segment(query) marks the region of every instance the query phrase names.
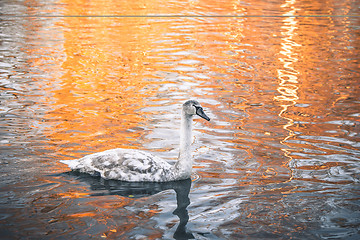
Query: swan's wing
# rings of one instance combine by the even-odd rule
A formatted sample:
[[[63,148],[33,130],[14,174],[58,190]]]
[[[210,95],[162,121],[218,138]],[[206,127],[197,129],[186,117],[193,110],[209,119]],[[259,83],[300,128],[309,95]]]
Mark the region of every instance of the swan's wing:
[[[72,160],[65,160],[59,161],[67,165],[73,170],[82,172],[87,173],[94,174],[98,173],[106,168],[110,168],[119,167],[121,164],[122,160],[121,155],[119,157],[118,150],[119,149],[111,149],[113,150],[108,150],[103,152],[91,154],[83,157],[83,158]]]
[[[151,181],[156,182],[169,181],[172,177],[171,165],[162,159],[144,151],[129,149],[114,149],[89,155],[77,160],[61,161],[68,165],[72,170],[76,170],[94,175],[100,174],[104,179],[113,179],[136,182],[141,181]]]
[[[108,174],[108,178],[113,178],[113,176],[117,176],[115,178],[123,180],[137,182],[142,181],[161,182],[173,180],[174,176],[172,167],[169,163],[162,159],[147,152],[135,150],[135,151],[126,152],[123,156],[122,168],[120,172],[118,168],[105,174]]]

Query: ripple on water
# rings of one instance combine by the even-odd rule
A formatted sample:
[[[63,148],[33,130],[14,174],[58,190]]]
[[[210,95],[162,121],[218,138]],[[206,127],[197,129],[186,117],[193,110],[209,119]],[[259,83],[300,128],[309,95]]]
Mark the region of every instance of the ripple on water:
[[[325,5],[310,1],[287,1],[283,4],[266,1],[169,1],[150,1],[140,4],[134,1],[119,5],[113,1],[93,1],[85,3],[63,0],[61,4],[39,0],[35,6],[32,1],[3,2],[1,8],[8,15],[40,15],[45,14],[74,16],[80,13],[124,15],[162,14],[243,15],[256,16],[267,14],[283,16],[266,18],[256,17],[225,18],[201,17],[177,18],[43,18],[1,17],[0,66],[0,209],[0,233],[3,238],[70,239],[106,238],[111,239],[135,238],[142,239],[190,239],[256,239],[273,238],[278,239],[359,238],[359,148],[358,53],[358,22],[356,16],[359,9],[345,1]],[[211,119],[209,123],[194,119],[194,175],[190,185],[163,184],[135,185],[68,173],[59,160],[77,158],[87,154],[117,147],[146,149],[174,163],[178,157],[181,103],[190,98],[198,99]],[[295,11],[299,15],[328,14],[336,10],[337,17],[286,17]]]

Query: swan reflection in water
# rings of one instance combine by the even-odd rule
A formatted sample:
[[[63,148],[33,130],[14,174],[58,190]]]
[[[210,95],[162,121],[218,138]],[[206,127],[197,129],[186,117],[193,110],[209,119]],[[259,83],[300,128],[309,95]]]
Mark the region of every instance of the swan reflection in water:
[[[187,179],[178,181],[166,182],[127,182],[115,180],[105,180],[100,177],[91,176],[87,174],[72,171],[64,174],[73,176],[82,182],[89,184],[91,190],[95,192],[89,195],[93,196],[114,195],[119,195],[124,197],[139,198],[150,196],[166,190],[172,189],[176,192],[177,207],[172,214],[179,216],[180,222],[173,236],[176,239],[194,239],[193,234],[186,231],[186,226],[189,219],[187,208],[190,203],[189,194],[191,186],[191,179]]]

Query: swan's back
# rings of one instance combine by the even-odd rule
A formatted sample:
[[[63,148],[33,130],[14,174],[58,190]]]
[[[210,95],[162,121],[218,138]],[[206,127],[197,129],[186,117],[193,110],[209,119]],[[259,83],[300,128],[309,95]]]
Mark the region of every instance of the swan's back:
[[[157,182],[171,181],[176,179],[171,165],[162,159],[144,151],[129,149],[124,149],[118,148],[88,155],[82,158],[74,160],[65,160],[61,162],[66,164],[73,170],[91,174],[94,175],[99,175],[103,178],[108,179],[113,179],[125,181],[138,182],[144,181]]]

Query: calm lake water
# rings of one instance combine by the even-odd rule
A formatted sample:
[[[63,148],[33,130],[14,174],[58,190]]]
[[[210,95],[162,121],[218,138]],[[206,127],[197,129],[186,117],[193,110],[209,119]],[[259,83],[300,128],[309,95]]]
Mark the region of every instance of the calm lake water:
[[[359,89],[360,77],[360,10],[358,1],[307,1],[303,0],[267,1],[254,0],[236,1],[165,1],[155,0],[139,1],[5,0],[0,2],[0,179],[0,239],[316,239],[360,239],[360,93]],[[96,178],[72,173],[59,160],[78,158],[88,154],[118,147],[148,150],[170,162],[177,160],[179,141],[180,106],[186,99],[198,99],[212,121],[195,120],[193,149],[195,162],[193,180],[162,184],[133,184]],[[162,17],[158,15],[182,15],[187,17]],[[210,17],[229,14],[234,17]]]

